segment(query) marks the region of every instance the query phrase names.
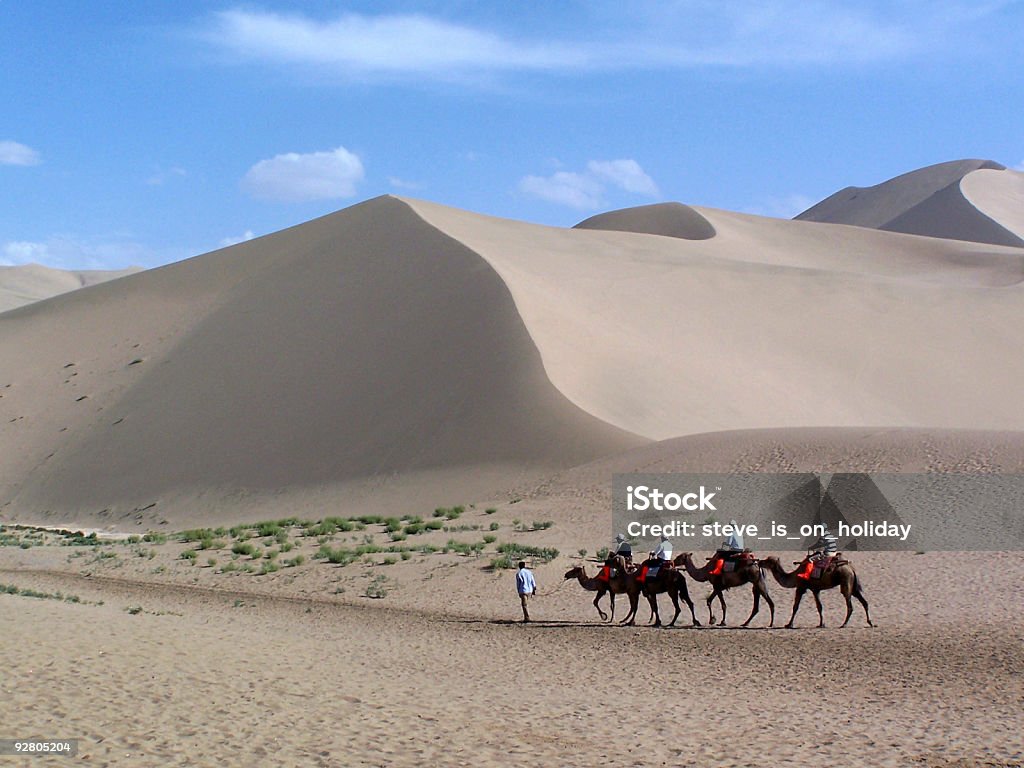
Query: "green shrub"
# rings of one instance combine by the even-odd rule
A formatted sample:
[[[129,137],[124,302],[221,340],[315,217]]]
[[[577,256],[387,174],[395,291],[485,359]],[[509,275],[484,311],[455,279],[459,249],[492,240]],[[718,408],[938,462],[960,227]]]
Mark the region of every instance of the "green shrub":
[[[198,554],[197,550],[186,550],[181,553],[180,558],[183,559],[189,560],[194,562],[196,559]]]
[[[496,522],[492,522],[489,527],[489,530],[494,531],[496,531],[500,529],[500,524]]]
[[[491,515],[497,512],[498,511],[494,508],[489,508],[485,509],[485,515]]]
[[[247,542],[236,542],[232,547],[232,552],[238,555],[254,556],[258,550],[252,543],[245,541]]]
[[[490,544],[495,542],[497,537],[492,535],[486,535],[482,538],[485,544]]]

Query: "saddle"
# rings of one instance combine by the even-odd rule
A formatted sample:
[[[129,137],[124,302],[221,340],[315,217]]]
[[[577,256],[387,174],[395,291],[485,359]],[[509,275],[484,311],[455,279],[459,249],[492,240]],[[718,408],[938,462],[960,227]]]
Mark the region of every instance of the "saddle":
[[[802,566],[798,575],[799,578],[806,579],[819,579],[831,572],[840,565],[848,564],[849,561],[843,558],[838,552],[837,554],[816,559],[806,558],[799,563],[794,563]]]
[[[719,575],[723,573],[727,573],[734,572],[738,567],[756,561],[753,554],[748,548],[740,552],[733,552],[719,551],[713,556],[707,559],[713,563],[711,568],[710,575]]]

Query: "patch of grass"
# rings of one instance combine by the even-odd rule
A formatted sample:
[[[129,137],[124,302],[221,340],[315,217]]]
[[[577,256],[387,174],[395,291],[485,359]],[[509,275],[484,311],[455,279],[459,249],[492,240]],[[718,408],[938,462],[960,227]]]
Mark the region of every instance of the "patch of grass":
[[[579,549],[577,553],[580,558],[586,558],[587,554],[587,550],[585,549]]]
[[[194,550],[186,550],[181,553],[180,559],[188,560],[194,563],[196,560],[198,555],[198,551],[193,549]]]
[[[238,555],[246,555],[252,557],[254,557],[259,550],[251,542],[236,542],[232,547],[231,551]]]
[[[401,559],[404,561],[408,561],[411,557],[411,553],[407,551],[402,551],[400,555]]]
[[[421,533],[425,530],[424,524],[420,522],[421,523],[410,523],[404,526],[402,530],[406,535],[415,535]]]
[[[258,575],[266,575],[280,570],[279,564],[271,560],[267,560],[262,563],[262,565]]]
[[[543,548],[522,544],[509,542],[499,545],[497,549],[500,555],[491,562],[492,567],[496,569],[510,569],[515,568],[518,562],[524,560],[533,560],[534,562],[547,563],[555,559],[559,554],[557,549],[551,548]]]
[[[142,538],[144,542],[160,545],[166,543],[167,537],[165,534],[157,532],[150,532],[145,534]]]
[[[43,592],[29,588],[21,588],[13,584],[0,584],[0,593],[33,598],[40,599],[50,599],[72,603],[84,603],[78,595],[65,595],[61,592],[51,593]]]
[[[397,563],[397,558],[392,556],[388,556],[383,559],[382,564],[388,566],[393,565]]]
[[[381,599],[387,596],[392,590],[394,585],[392,581],[383,575],[377,575],[367,586],[365,592],[366,597],[374,599]]]
[[[485,544],[491,544],[496,541],[497,537],[493,535],[486,535],[482,538]]]
[[[610,553],[610,549],[607,547],[602,547],[597,551],[596,555],[597,559],[603,562],[607,559]]]
[[[294,567],[299,566],[305,563],[305,558],[301,553],[293,558],[283,561],[283,565],[286,567]]]
[[[491,515],[496,513],[497,512],[496,508],[488,508],[483,512],[487,515]]]
[[[443,528],[444,524],[443,520],[439,519],[433,519],[426,522],[424,525],[427,530],[435,531]]]
[[[496,522],[492,522],[489,526],[489,530],[492,531],[496,531],[500,529],[500,524]]]

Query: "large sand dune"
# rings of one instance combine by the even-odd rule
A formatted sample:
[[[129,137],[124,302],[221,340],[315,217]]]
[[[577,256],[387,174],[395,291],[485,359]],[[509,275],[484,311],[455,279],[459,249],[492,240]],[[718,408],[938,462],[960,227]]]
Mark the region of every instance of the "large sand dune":
[[[254,241],[7,312],[0,319],[0,513],[9,518],[92,521],[107,525],[276,516],[284,508],[313,517],[342,509],[420,509],[478,498],[660,439],[728,430],[863,427],[1024,430],[1017,383],[1024,378],[1024,343],[1017,331],[1024,319],[1024,251],[1018,248],[893,233],[864,227],[780,220],[671,204],[614,212],[591,222],[598,228],[563,229],[502,220],[424,202],[386,197]],[[975,195],[1012,220],[1014,207],[985,183]]]
[[[187,514],[231,506],[255,513],[247,494],[268,495],[301,488],[344,489],[326,503],[370,497],[369,505],[386,505],[388,492],[404,486],[419,504],[454,503],[533,473],[574,465],[642,442],[578,409],[551,385],[505,285],[480,256],[428,225],[397,199],[380,199],[260,240],[7,313],[0,322],[0,356],[3,360],[0,486],[8,516],[74,515],[111,522]]]
[[[15,266],[0,266],[0,313],[37,301],[84,287],[119,278],[140,271],[137,267],[111,271],[99,270],[66,271],[35,264]]]
[[[798,215],[797,220],[848,224],[890,231],[1010,246],[1024,246],[1021,223],[1024,215],[1021,204],[1021,175],[997,163],[985,160],[963,160],[937,164],[905,174],[868,188],[847,187]]]

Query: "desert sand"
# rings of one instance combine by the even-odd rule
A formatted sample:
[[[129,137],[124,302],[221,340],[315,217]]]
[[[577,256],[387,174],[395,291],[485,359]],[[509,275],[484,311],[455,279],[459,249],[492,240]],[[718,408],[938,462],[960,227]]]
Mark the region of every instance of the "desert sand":
[[[84,287],[119,278],[140,271],[141,268],[134,267],[121,270],[92,270],[72,271],[55,269],[37,264],[29,264],[17,266],[0,266],[0,313],[25,305]]]
[[[1019,552],[860,552],[850,555],[870,602],[873,629],[857,604],[848,627],[841,595],[823,592],[824,629],[808,596],[791,631],[792,592],[769,580],[775,606],[739,629],[752,604],[748,587],[728,593],[728,627],[693,627],[685,604],[674,628],[648,628],[645,604],[634,627],[601,621],[590,593],[564,574],[579,564],[594,574],[611,539],[610,480],[620,472],[1024,472],[1023,342],[1024,225],[1019,174],[987,161],[959,161],[916,171],[865,190],[843,190],[792,222],[672,202],[600,214],[568,230],[499,219],[418,200],[386,197],[194,259],[68,292],[0,313],[0,619],[5,629],[3,737],[79,738],[79,762],[89,765],[686,765],[1017,766],[1024,764],[1024,555]],[[528,558],[540,586],[524,626],[509,562]],[[688,582],[697,620],[708,625],[707,585]],[[26,765],[68,765],[68,758],[32,758]]]

